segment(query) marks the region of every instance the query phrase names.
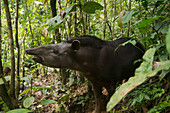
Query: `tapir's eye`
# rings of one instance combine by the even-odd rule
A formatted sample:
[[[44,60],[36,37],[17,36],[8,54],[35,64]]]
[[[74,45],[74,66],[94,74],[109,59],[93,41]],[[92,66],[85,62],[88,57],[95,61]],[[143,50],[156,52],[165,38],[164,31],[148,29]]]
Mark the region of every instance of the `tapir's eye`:
[[[58,50],[53,50],[53,53],[58,54],[59,53]]]

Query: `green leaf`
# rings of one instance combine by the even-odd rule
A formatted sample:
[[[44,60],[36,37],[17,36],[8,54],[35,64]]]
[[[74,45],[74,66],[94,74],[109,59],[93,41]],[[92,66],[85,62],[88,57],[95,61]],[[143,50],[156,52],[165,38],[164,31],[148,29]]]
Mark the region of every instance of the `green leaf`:
[[[168,33],[166,36],[166,47],[168,52],[170,53],[170,28],[169,26]]]
[[[56,102],[56,101],[49,99],[45,100],[42,100],[40,104],[41,105],[46,105],[51,104]]]
[[[29,108],[33,103],[34,101],[34,97],[32,96],[27,98],[26,98],[23,103],[23,105],[25,108]]]
[[[27,89],[18,95],[20,96],[27,93],[32,89],[30,88]]]
[[[65,94],[65,96],[64,94],[60,100],[61,101],[67,101],[70,95],[71,94]]]
[[[4,77],[7,82],[10,81],[11,77],[12,76],[6,76]],[[5,83],[3,81],[1,77],[0,80],[0,85]]]
[[[140,28],[148,26],[151,22],[156,20],[162,16],[156,16],[151,18],[150,18],[140,22],[140,24],[135,27]]]
[[[156,75],[160,70],[166,70],[170,69],[170,60],[166,61],[159,62],[160,66],[161,67],[159,67],[154,70],[152,70],[152,66],[153,58],[156,49],[154,48],[150,48],[152,49],[147,50],[143,57],[144,61],[142,63],[139,68],[136,69],[135,74],[137,76],[131,77],[130,77],[128,81],[120,86],[120,87],[113,95],[110,99],[110,100],[107,105],[107,111],[109,111],[119,102],[120,102],[123,97],[132,90],[136,87],[143,83],[144,82],[149,78]]]
[[[26,80],[24,81],[32,80],[30,79],[34,76],[32,75],[32,74],[25,77],[21,78],[21,80]]]
[[[15,110],[11,110],[6,113],[28,113],[33,112],[31,110],[27,109],[13,109]]]
[[[91,14],[95,13],[96,10],[102,10],[103,8],[103,6],[102,5],[98,3],[93,1],[88,1],[90,2],[87,2],[83,5],[82,10],[87,13]]]
[[[59,13],[58,15],[53,18],[49,20],[47,24],[49,25],[47,29],[47,30],[51,31],[49,30],[54,30],[60,27],[62,22],[63,22],[63,20],[60,15]]]
[[[45,45],[51,42],[52,40],[52,38],[46,38],[43,40],[44,44]]]
[[[67,13],[70,13],[72,10],[73,12],[73,10],[76,6],[77,5],[72,5],[63,10]]]
[[[131,44],[136,47],[135,44],[136,46],[136,40],[129,40],[121,44],[119,44],[119,46],[115,49],[115,53],[119,47],[124,46],[128,44]]]
[[[53,89],[49,86],[45,86],[47,87],[37,87],[34,89],[47,89],[51,90]]]
[[[126,11],[126,14],[123,16],[122,21],[123,25],[125,23],[128,23],[130,20],[134,12],[133,10],[131,11]]]

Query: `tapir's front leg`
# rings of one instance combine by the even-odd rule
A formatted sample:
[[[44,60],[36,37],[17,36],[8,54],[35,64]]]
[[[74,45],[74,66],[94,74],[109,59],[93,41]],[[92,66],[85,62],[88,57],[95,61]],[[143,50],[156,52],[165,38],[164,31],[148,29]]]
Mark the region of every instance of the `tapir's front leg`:
[[[93,83],[93,90],[95,98],[95,111],[94,109],[93,113],[102,113],[106,111],[106,106],[107,102],[106,104],[106,99],[104,95],[102,93],[102,87],[100,86],[95,85],[97,84],[94,85]]]

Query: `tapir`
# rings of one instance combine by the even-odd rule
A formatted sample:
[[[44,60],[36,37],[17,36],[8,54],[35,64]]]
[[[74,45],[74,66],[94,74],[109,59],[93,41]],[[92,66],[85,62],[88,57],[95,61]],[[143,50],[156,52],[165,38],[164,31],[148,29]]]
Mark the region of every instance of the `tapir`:
[[[105,41],[93,36],[80,36],[78,37],[74,37],[57,44],[51,44],[37,47],[29,49],[26,50],[26,53],[35,56],[33,59],[36,62],[44,65],[49,67],[60,68],[66,68],[79,71],[83,73],[86,78],[92,83],[95,100],[95,108],[93,112],[96,113],[100,113],[106,110],[106,105],[113,93],[114,93],[116,84],[118,81],[120,82],[125,79],[127,80],[129,77],[133,76],[136,68],[139,67],[141,59],[144,54],[145,50],[142,44],[136,40],[131,38],[120,38],[116,40],[112,41]],[[108,93],[108,95],[106,96],[102,94],[102,87],[105,87]],[[136,42],[136,44],[129,43],[132,41]]]

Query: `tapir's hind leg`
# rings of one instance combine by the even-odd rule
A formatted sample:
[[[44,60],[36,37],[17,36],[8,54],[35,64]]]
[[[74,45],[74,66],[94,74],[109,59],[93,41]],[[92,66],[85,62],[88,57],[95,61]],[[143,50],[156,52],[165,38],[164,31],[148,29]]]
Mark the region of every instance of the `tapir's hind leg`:
[[[102,94],[102,87],[100,86],[95,85],[97,84],[94,85],[93,83],[93,90],[95,98],[95,111],[94,109],[93,113],[104,113],[101,111],[106,111],[106,103],[107,105],[106,98],[107,97]]]

